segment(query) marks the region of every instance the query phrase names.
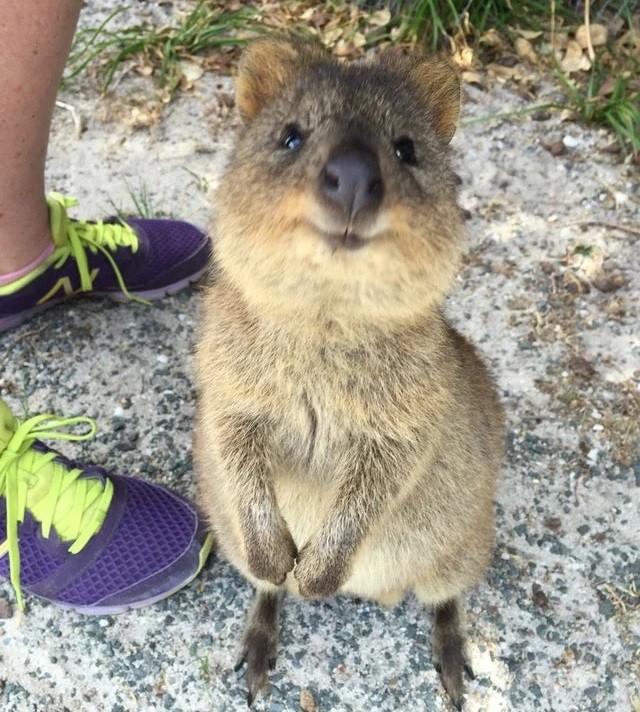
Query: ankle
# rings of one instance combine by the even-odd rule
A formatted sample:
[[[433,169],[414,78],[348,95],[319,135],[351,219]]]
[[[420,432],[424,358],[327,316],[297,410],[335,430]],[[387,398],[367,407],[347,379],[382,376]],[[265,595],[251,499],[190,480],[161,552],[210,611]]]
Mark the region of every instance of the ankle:
[[[0,263],[0,286],[10,283],[17,280],[26,275],[51,256],[55,249],[55,245],[52,239],[50,238],[44,243],[44,247],[40,246],[40,251],[26,263],[24,260],[30,258],[20,255],[4,257]],[[30,255],[27,251],[26,255]]]
[[[19,272],[32,265],[37,266],[38,261],[47,258],[43,256],[54,244],[50,226],[50,213],[45,199],[21,194],[2,197],[0,208],[0,278]]]

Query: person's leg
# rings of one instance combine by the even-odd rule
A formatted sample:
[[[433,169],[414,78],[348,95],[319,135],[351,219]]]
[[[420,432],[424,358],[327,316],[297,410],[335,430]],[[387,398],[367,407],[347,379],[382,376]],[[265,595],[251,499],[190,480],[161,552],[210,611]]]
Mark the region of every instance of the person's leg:
[[[51,120],[57,93],[82,4],[82,0],[5,0],[0,19],[0,276],[20,270],[38,258],[52,242],[49,226],[49,215],[44,192],[44,168]]]
[[[50,127],[57,92],[82,4],[82,0],[5,0],[0,17],[0,332],[14,327],[42,311],[80,294],[105,296],[121,301],[129,299],[155,300],[176,293],[195,281],[205,272],[211,252],[208,237],[196,227],[184,221],[126,218],[111,218],[81,222],[70,217],[66,209],[76,203],[73,199],[55,194],[45,199],[44,186],[45,161]]]

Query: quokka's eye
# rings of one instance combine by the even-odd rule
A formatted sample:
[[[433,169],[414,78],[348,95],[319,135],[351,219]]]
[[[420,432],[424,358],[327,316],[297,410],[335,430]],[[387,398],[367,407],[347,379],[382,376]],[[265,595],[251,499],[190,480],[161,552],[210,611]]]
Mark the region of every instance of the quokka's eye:
[[[417,166],[417,161],[414,142],[408,137],[404,136],[395,141],[394,146],[395,153],[398,159],[403,163],[413,166]]]
[[[291,151],[297,151],[302,146],[304,139],[301,129],[297,124],[293,123],[285,126],[281,140],[281,145],[285,148]]]

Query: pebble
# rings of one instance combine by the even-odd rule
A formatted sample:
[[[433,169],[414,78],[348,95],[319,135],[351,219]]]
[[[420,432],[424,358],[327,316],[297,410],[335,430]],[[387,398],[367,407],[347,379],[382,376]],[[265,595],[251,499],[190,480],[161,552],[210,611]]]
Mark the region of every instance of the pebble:
[[[561,140],[543,144],[546,149],[551,155],[555,157],[563,155],[566,153],[566,147],[563,141]]]
[[[581,140],[577,138],[570,135],[566,135],[562,138],[562,142],[566,148],[576,148],[581,144]]]
[[[317,708],[315,700],[313,694],[310,689],[303,688],[300,692],[300,709],[304,712],[316,712]]]

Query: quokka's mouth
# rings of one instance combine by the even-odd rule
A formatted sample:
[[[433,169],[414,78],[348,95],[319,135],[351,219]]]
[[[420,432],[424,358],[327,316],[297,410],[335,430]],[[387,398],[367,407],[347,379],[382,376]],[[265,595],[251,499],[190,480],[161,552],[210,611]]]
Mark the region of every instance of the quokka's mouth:
[[[386,214],[380,211],[374,216],[360,216],[352,220],[337,216],[316,203],[303,219],[311,230],[334,252],[339,251],[358,251],[382,237],[386,234],[388,228]]]
[[[350,251],[358,250],[364,247],[369,241],[352,231],[347,230],[343,233],[323,233],[322,236],[325,241],[333,251],[344,249]]]

